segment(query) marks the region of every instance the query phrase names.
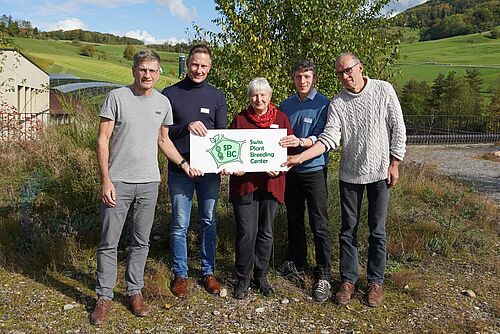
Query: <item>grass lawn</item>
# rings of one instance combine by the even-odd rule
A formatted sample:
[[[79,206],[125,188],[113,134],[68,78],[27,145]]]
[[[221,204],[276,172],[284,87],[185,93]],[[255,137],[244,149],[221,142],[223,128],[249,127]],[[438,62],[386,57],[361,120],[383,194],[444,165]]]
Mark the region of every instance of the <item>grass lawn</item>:
[[[401,52],[402,58],[395,66],[395,70],[401,71],[396,78],[396,84],[403,84],[410,79],[432,81],[436,78],[439,73],[446,74],[451,71],[456,71],[459,76],[465,75],[467,69],[477,68],[481,71],[481,76],[484,80],[483,91],[489,93],[496,87],[500,87],[500,60],[498,56],[500,53],[500,39],[490,39],[488,33],[459,36],[439,40],[422,42],[404,43],[401,46]]]
[[[74,75],[81,78],[124,84],[130,83],[132,79],[131,70],[132,62],[124,59],[122,55],[126,45],[96,45],[97,52],[104,52],[106,56],[106,60],[98,60],[97,55],[93,57],[80,56],[78,53],[80,47],[72,45],[69,41],[48,41],[32,39],[16,38],[15,42],[25,55],[49,73],[66,73]],[[159,52],[163,60],[162,65],[164,72],[160,77],[156,86],[160,89],[178,80],[178,78],[169,74],[171,69],[177,70],[178,65],[177,60],[178,55],[175,53]]]

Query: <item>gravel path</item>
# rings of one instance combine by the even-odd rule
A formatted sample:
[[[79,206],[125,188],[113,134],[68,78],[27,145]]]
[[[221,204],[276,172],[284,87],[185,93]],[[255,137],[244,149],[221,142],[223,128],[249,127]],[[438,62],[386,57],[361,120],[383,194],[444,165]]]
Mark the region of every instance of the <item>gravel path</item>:
[[[484,155],[500,150],[500,144],[495,144],[454,145],[408,145],[405,160],[427,165],[436,166],[437,170],[470,182],[478,192],[491,197],[500,202],[500,163],[482,158]]]

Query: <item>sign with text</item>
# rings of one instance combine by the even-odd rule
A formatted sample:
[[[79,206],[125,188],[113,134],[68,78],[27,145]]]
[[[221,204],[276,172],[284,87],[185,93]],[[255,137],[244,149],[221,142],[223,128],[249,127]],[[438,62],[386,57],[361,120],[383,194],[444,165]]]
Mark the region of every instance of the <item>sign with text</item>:
[[[208,134],[204,137],[198,136],[192,133],[190,135],[190,166],[201,170],[205,173],[216,173],[224,169],[230,172],[244,171],[249,172],[282,171],[287,171],[286,167],[279,166],[287,160],[287,149],[279,146],[279,140],[287,135],[286,129],[228,129],[226,130],[208,130]]]

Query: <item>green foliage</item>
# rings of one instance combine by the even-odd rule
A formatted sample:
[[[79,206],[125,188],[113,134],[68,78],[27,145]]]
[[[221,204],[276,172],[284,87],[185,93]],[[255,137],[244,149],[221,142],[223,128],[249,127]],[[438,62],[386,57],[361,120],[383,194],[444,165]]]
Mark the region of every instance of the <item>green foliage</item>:
[[[131,45],[127,45],[124,50],[123,53],[123,57],[126,59],[131,61],[132,60],[135,53],[135,48]]]
[[[495,0],[433,0],[409,9],[402,13],[392,20],[393,24],[399,26],[403,26],[421,29],[421,40],[432,40],[454,36],[487,31],[500,24],[500,3]]]
[[[324,95],[333,96],[338,92],[340,86],[336,79],[334,67],[335,59],[341,52],[351,51],[359,55],[366,67],[366,72],[382,79],[390,76],[389,68],[398,54],[398,30],[389,33],[387,21],[379,16],[381,8],[390,1],[384,0],[365,2],[320,0],[308,1],[291,0],[286,2],[275,0],[271,1],[220,0],[216,2],[220,17],[213,22],[222,30],[218,33],[197,29],[198,39],[209,41],[213,49],[213,65],[210,76],[210,81],[224,91],[232,114],[239,112],[247,105],[246,86],[251,79],[258,76],[267,77],[273,89],[273,100],[278,102],[294,92],[290,78],[292,67],[300,60],[307,59],[315,62],[318,68],[319,81],[317,87]]]
[[[423,115],[428,114],[429,110],[429,97],[431,92],[431,88],[426,81],[418,81],[411,79],[404,85],[401,91],[400,96],[400,102],[402,106],[403,111],[407,114],[416,115]]]
[[[449,72],[447,76],[440,74],[435,78],[431,86],[425,81],[409,80],[403,87],[400,92],[400,99],[403,111],[407,114],[413,115],[482,115],[486,111],[481,91],[482,80],[479,69],[466,70],[466,76],[462,77],[457,77],[454,71]]]
[[[118,45],[122,44],[141,45],[145,44],[141,41],[133,38],[123,36],[122,37],[107,33],[103,33],[97,32],[87,31],[81,29],[71,30],[66,31],[60,30],[48,32],[41,32],[39,36],[51,39],[66,40],[72,40],[77,39],[83,42],[94,43],[113,44]]]
[[[85,56],[89,57],[93,57],[96,53],[96,49],[94,45],[90,44],[84,44],[86,45],[82,45],[79,50],[79,54]]]
[[[498,39],[500,36],[500,26],[498,26],[494,28],[490,31],[490,37],[493,39]]]
[[[82,45],[81,41],[77,40],[79,39],[75,39],[71,41],[71,45],[78,47],[81,47]]]

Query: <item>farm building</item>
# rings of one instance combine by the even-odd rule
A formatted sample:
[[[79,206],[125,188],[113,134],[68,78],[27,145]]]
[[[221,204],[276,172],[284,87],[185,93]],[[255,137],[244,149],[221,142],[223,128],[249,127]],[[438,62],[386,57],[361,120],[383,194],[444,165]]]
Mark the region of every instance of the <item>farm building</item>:
[[[0,98],[2,103],[0,113],[0,140],[12,139],[27,140],[32,139],[36,136],[38,129],[43,127],[47,123],[49,114],[49,75],[18,51],[13,49],[0,49]]]

